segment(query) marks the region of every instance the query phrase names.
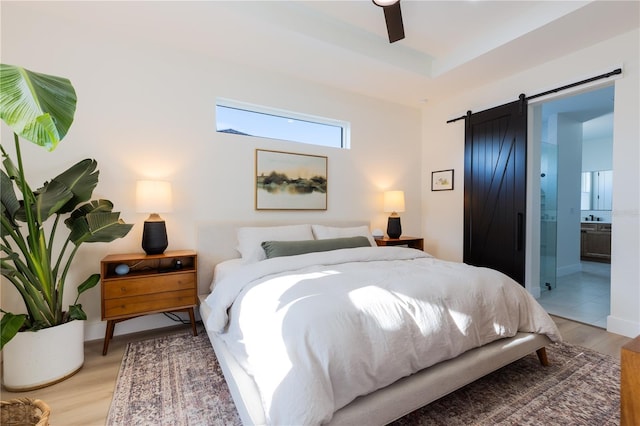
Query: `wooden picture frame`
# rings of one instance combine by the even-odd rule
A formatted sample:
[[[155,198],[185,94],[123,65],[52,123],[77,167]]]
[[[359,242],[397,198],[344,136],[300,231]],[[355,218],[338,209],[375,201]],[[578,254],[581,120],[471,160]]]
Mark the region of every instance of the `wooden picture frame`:
[[[446,170],[432,171],[431,187],[431,191],[448,191],[454,189],[454,169],[448,169]]]
[[[328,158],[324,156],[256,149],[255,156],[255,210],[327,210],[327,172]]]

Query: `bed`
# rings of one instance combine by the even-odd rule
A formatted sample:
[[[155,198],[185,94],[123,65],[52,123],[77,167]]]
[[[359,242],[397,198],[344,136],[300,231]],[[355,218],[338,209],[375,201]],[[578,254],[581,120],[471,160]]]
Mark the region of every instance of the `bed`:
[[[553,321],[525,290],[497,272],[452,262],[443,262],[415,249],[392,247],[372,247],[370,236],[363,240],[362,229],[368,230],[367,222],[351,221],[313,225],[270,223],[205,223],[198,226],[200,314],[243,424],[326,424],[337,425],[386,424],[530,353],[537,352],[542,364],[546,363],[545,345],[562,340]],[[422,276],[436,276],[438,285],[422,285]],[[483,293],[465,287],[470,280],[478,281]],[[464,288],[459,297],[448,293],[457,287]],[[397,305],[381,308],[380,299]],[[347,314],[353,305],[357,313]],[[473,278],[458,279],[473,273]],[[503,279],[507,284],[492,284]],[[409,324],[408,331],[399,326]],[[265,259],[265,250],[272,257]]]

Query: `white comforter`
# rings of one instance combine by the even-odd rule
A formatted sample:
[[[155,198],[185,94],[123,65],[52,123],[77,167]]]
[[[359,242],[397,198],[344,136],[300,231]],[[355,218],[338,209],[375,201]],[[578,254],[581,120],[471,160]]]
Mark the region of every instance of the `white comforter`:
[[[504,275],[493,270],[438,260],[418,250],[394,247],[380,248],[366,247],[269,259],[244,267],[220,281],[206,300],[213,312],[207,322],[207,328],[220,334],[236,358],[254,378],[261,395],[265,413],[270,424],[287,425],[313,425],[329,421],[334,412],[360,395],[369,393],[426,367],[497,339],[514,335],[519,331],[547,334],[554,341],[561,340],[555,324],[530,294],[522,287]]]

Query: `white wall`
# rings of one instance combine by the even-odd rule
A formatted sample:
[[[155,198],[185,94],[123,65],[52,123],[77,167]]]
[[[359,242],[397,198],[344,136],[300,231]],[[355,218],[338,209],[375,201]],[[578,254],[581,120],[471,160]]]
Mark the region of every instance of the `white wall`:
[[[611,138],[606,138],[584,139],[583,142],[582,171],[592,171],[611,170],[613,161],[612,155],[613,153],[613,134]]]
[[[120,38],[115,21],[110,32],[102,32],[96,28],[84,28],[74,22],[62,22],[38,12],[38,8],[17,2],[2,4],[2,62],[19,65],[38,72],[68,77],[74,85],[78,96],[78,107],[74,123],[67,137],[52,154],[29,143],[22,144],[29,180],[38,183],[50,179],[78,160],[91,156],[99,162],[100,182],[93,196],[111,199],[124,220],[136,224],[128,237],[109,244],[84,244],[68,283],[75,288],[74,281],[99,270],[100,259],[109,253],[140,252],[141,227],[148,213],[135,213],[134,195],[135,181],[141,178],[160,178],[172,181],[174,193],[174,211],[162,215],[167,223],[170,249],[196,248],[196,223],[204,221],[294,220],[369,220],[373,228],[385,229],[387,214],[382,212],[382,191],[389,188],[405,190],[407,211],[401,214],[404,235],[419,235],[421,230],[421,115],[419,110],[356,95],[266,72],[155,44],[145,38]],[[351,149],[343,150],[226,134],[215,133],[215,97],[222,97],[351,122]],[[254,210],[254,153],[258,148],[328,156],[328,210],[316,212],[267,212]],[[100,290],[94,289],[80,297],[89,317],[86,339],[102,338],[106,326],[100,319]],[[116,334],[165,325],[169,322],[162,315],[131,320],[116,326]],[[12,288],[2,282],[2,307],[21,306]],[[3,123],[1,144],[12,153],[12,136]],[[70,299],[76,293],[70,288],[67,293]]]
[[[612,276],[611,311],[607,325],[608,331],[629,336],[640,335],[640,202],[640,172],[638,166],[640,159],[639,99],[640,87],[640,32],[635,30],[628,33],[523,72],[440,102],[427,104],[423,110],[423,182],[427,180],[433,170],[456,168],[456,182],[461,182],[463,174],[464,142],[464,121],[446,124],[447,120],[463,115],[468,110],[476,112],[517,99],[520,93],[531,95],[606,72],[618,67],[623,67],[623,75],[615,80],[613,167],[615,171],[612,220]],[[463,184],[456,184],[455,190],[447,193],[431,192],[427,185],[423,186],[423,231],[426,249],[439,256],[453,260],[461,260],[463,251]],[[539,284],[527,283],[530,291]],[[530,259],[529,264],[536,264]]]

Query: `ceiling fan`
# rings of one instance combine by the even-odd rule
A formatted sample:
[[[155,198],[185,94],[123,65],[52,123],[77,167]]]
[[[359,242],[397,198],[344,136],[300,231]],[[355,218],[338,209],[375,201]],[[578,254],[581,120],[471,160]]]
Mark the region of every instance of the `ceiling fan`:
[[[372,0],[375,5],[383,8],[389,38],[389,42],[391,43],[405,38],[404,29],[400,5],[400,0]]]

